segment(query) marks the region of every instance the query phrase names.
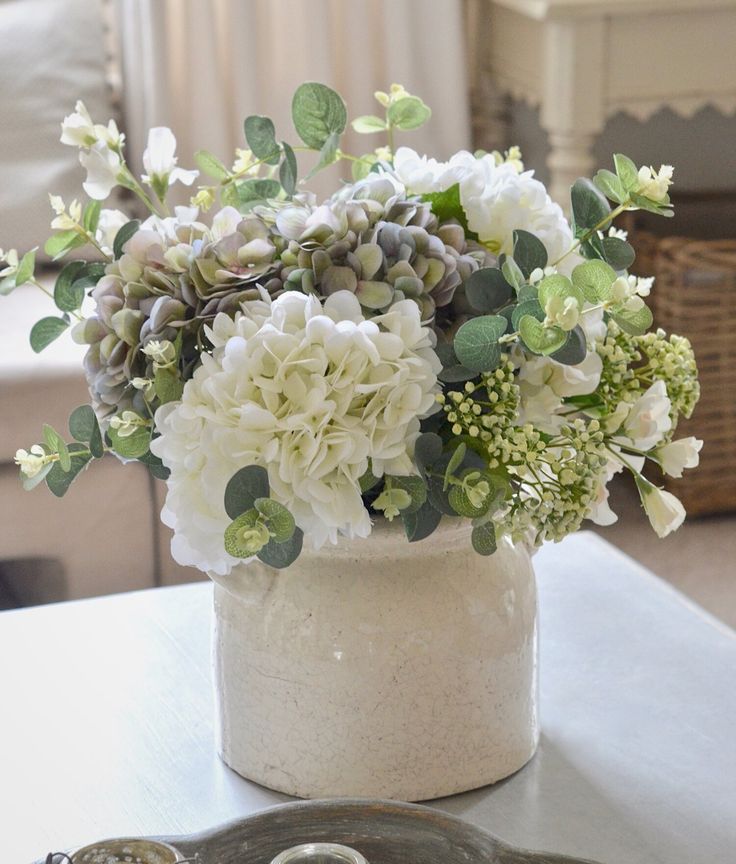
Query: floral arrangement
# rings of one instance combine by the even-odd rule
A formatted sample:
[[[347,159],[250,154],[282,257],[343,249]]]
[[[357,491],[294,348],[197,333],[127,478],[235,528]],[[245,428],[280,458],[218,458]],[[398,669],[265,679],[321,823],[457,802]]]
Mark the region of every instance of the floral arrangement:
[[[401,519],[410,543],[430,536],[443,518],[472,520],[472,545],[482,555],[492,554],[501,535],[536,545],[574,532],[586,518],[605,525],[617,519],[608,506],[608,482],[621,469],[631,472],[653,527],[661,537],[678,527],[686,514],[678,500],[641,474],[645,461],[674,478],[697,463],[701,441],[674,437],[679,417],[690,417],[699,395],[696,366],[688,339],[654,330],[646,300],[654,280],[627,275],[635,252],[613,220],[624,211],[643,209],[669,217],[672,168],[639,168],[624,155],[614,156],[615,170],[577,181],[571,189],[571,225],[513,147],[505,154],[459,152],[444,164],[395,144],[395,136],[429,120],[430,108],[398,85],[376,95],[384,116],[360,116],[351,124],[358,133],[386,135],[386,145],[359,157],[339,149],[348,113],[341,96],[321,83],[300,85],[292,102],[293,123],[303,147],[277,140],[271,119],[255,115],[244,120],[248,150],[238,150],[232,169],[204,150],[196,155],[199,172],[178,167],[172,131],[151,129],[139,179],[124,160],[124,137],[113,123],[95,125],[81,102],[63,122],[61,142],[78,148],[88,203],[50,198],[55,215],[45,250],[55,261],[88,244],[100,260],[73,260],[62,267],[51,295],[59,314],[40,320],[29,335],[36,352],[66,331],[88,347],[84,363],[92,402],[70,415],[71,442],[46,425],[42,441],[15,455],[26,488],[43,482],[59,497],[87,464],[109,452],[143,463],[169,486],[162,519],[174,529],[173,553],[178,562],[220,575],[255,556],[273,567],[286,567],[299,556],[305,536],[311,545],[369,535],[375,518]],[[352,163],[353,179],[320,204],[299,179],[297,154],[317,152],[314,172],[341,159]],[[13,250],[3,256],[0,293],[34,282],[35,251],[20,258]],[[144,221],[100,206],[116,186],[128,189],[149,212]],[[167,201],[175,184],[193,185],[200,172],[213,180],[172,212]]]

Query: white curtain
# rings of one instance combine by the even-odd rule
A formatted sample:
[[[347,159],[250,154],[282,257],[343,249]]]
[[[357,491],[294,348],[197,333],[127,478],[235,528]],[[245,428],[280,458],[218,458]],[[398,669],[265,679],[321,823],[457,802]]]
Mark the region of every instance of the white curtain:
[[[120,15],[126,125],[134,164],[140,159],[146,131],[152,125],[169,125],[178,137],[181,164],[190,168],[193,151],[205,147],[227,162],[236,146],[245,146],[241,121],[250,113],[268,114],[276,122],[277,136],[293,142],[296,137],[290,122],[290,97],[301,81],[316,80],[336,88],[347,101],[351,117],[381,111],[371,94],[398,81],[433,107],[434,115],[426,128],[400,136],[409,145],[442,158],[471,144],[468,87],[469,74],[465,42],[462,0],[118,0]],[[383,143],[378,136],[365,137],[349,132],[342,147],[349,152],[361,152]]]

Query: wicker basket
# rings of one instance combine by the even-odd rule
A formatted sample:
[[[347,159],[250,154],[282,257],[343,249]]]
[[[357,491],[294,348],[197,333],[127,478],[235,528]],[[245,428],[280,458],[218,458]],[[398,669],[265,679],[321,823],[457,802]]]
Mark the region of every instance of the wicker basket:
[[[718,240],[706,241],[672,237],[657,240],[655,253],[650,243],[644,243],[646,253],[637,263],[657,278],[652,297],[656,325],[690,338],[699,368],[702,395],[692,419],[678,424],[678,436],[694,435],[704,440],[699,469],[685,472],[683,478],[666,484],[681,500],[690,514],[711,514],[736,509],[736,240]]]

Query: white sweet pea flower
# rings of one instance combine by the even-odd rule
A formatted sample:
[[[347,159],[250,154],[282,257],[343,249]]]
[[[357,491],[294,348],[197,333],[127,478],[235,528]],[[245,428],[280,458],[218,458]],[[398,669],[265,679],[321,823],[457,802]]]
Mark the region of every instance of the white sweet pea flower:
[[[672,494],[655,486],[640,475],[636,477],[636,482],[644,509],[658,537],[663,538],[679,528],[685,520],[686,512],[681,502]]]
[[[671,404],[664,381],[658,379],[645,393],[636,400],[631,407],[620,433],[631,441],[636,449],[647,452],[661,442],[672,427],[672,421],[670,416]]]
[[[681,478],[685,468],[695,468],[699,463],[699,453],[703,445],[703,441],[690,436],[669,443],[656,449],[653,454],[658,461],[665,474],[675,478]]]
[[[98,141],[94,124],[84,103],[80,100],[76,104],[74,112],[63,119],[62,125],[61,143],[71,146],[90,147]]]
[[[46,453],[40,445],[35,444],[30,447],[30,452],[23,449],[18,449],[15,454],[14,461],[20,468],[21,473],[28,478],[32,478],[38,475],[46,464]]]
[[[62,123],[62,134],[60,140],[63,144],[85,148],[91,148],[97,143],[102,143],[113,149],[119,149],[124,144],[124,136],[120,133],[114,120],[109,120],[108,125],[94,124],[86,107],[82,101],[78,101],[72,114],[65,117]]]
[[[613,524],[618,521],[618,516],[611,508],[609,504],[609,490],[608,485],[613,476],[623,470],[622,462],[615,460],[609,460],[606,466],[606,471],[597,489],[593,500],[586,515],[587,519],[600,526],[608,526]]]
[[[0,277],[2,277],[17,269],[19,264],[19,258],[17,250],[11,249],[4,251],[0,248],[0,266],[4,263],[8,266],[0,267]]]
[[[638,172],[638,185],[635,191],[639,194],[654,202],[659,203],[663,202],[667,195],[668,189],[672,184],[672,179],[674,168],[669,165],[661,165],[659,172],[655,172],[654,168],[645,166],[641,167]]]
[[[176,138],[168,127],[154,127],[149,132],[147,146],[143,156],[143,162],[146,173],[142,178],[144,182],[153,187],[160,186],[164,190],[177,181],[181,182],[186,185],[191,185],[200,173],[195,170],[187,170],[177,167],[176,146]]]
[[[79,156],[80,162],[87,171],[87,178],[83,185],[84,190],[90,198],[97,200],[105,200],[122,178],[123,172],[121,157],[104,143],[98,142],[87,151],[81,150]]]

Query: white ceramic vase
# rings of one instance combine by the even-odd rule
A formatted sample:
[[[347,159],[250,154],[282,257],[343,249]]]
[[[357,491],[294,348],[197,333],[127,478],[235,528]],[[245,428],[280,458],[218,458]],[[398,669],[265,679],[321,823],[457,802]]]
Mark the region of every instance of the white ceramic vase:
[[[239,774],[270,788],[301,797],[361,796],[416,801],[447,795],[493,783],[521,768],[532,756],[538,743],[536,586],[528,551],[504,541],[492,557],[481,557],[471,549],[468,523],[446,520],[430,538],[409,545],[399,523],[378,522],[369,540],[344,541],[316,552],[306,550],[288,570],[276,571],[257,562],[240,568],[215,583],[215,667],[221,756]]]

